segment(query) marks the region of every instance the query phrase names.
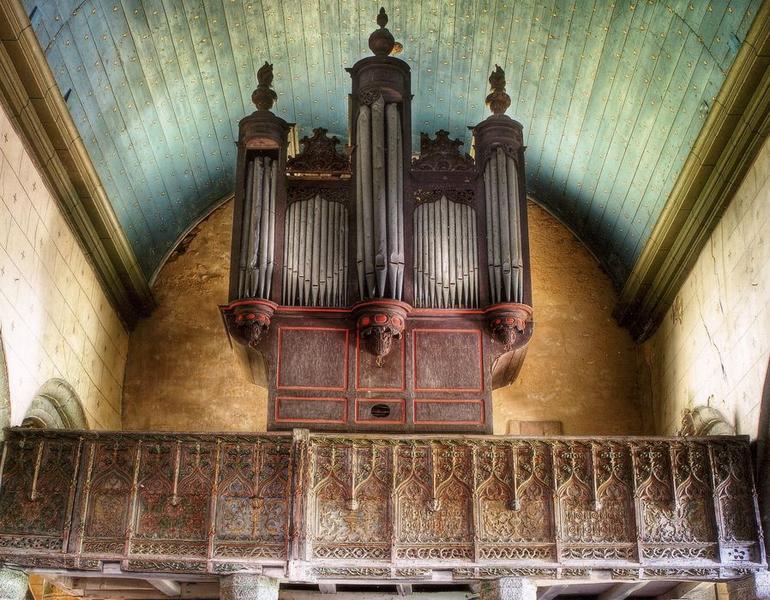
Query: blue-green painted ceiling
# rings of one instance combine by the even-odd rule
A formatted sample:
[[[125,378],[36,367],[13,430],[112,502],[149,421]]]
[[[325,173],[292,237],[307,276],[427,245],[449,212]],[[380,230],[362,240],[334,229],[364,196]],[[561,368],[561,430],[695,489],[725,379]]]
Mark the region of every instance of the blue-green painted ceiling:
[[[484,102],[489,72],[496,62],[505,68],[512,105],[508,112],[524,124],[527,144],[527,175],[530,194],[561,218],[594,251],[618,284],[623,282],[648,238],[760,4],[760,0],[386,0],[391,28],[413,70],[415,150],[419,132],[445,128],[468,141],[466,128],[488,115]],[[345,139],[349,77],[343,68],[370,54],[366,43],[380,2],[331,0],[23,0],[73,118],[143,269],[149,277],[181,234],[232,189],[237,121],[252,110],[249,100],[259,66],[266,60],[275,63],[276,113],[300,125],[300,136],[321,125]]]

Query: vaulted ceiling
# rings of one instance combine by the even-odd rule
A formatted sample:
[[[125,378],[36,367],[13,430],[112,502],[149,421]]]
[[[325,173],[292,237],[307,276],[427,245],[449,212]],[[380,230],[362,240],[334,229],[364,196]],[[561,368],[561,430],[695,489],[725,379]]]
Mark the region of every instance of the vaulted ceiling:
[[[420,132],[444,128],[469,142],[467,127],[488,115],[484,104],[488,73],[497,62],[506,70],[512,105],[508,112],[524,124],[527,144],[527,175],[530,194],[564,221],[594,251],[618,284],[622,284],[646,243],[760,4],[760,0],[395,0],[386,3],[391,30],[405,48],[401,56],[412,67],[414,149]],[[275,63],[276,113],[299,126],[301,136],[322,125],[346,140],[349,79],[343,68],[370,54],[366,43],[380,3],[348,0],[24,0],[24,5],[73,118],[141,266],[149,278],[180,236],[232,189],[238,120],[254,109],[248,102],[263,60]]]

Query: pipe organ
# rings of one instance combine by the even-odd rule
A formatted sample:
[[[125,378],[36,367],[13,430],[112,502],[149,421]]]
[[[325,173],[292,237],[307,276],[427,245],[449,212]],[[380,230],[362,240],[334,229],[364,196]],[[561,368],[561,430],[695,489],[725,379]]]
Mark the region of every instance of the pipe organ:
[[[272,66],[267,63],[257,72],[258,86],[251,97],[258,110],[240,121],[229,302],[220,308],[232,345],[252,382],[269,390],[268,427],[280,430],[301,426],[325,430],[491,432],[491,392],[514,381],[520,369],[533,329],[522,126],[505,113],[510,105],[503,70],[498,66],[489,78],[491,90],[486,100],[493,114],[472,128],[474,156],[461,152],[462,142],[451,138],[449,132],[420,133],[420,154],[412,156],[411,93],[410,65],[391,54],[396,44],[382,8],[368,44],[373,53],[348,69],[351,79],[349,145],[342,149],[339,139],[320,127],[301,140],[301,152],[288,158],[288,136],[292,125],[270,112],[275,100]]]

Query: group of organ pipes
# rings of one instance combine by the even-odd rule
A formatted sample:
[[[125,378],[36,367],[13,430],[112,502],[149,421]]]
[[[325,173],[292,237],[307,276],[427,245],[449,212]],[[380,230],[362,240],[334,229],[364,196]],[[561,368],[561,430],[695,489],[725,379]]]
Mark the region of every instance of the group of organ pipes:
[[[522,126],[504,113],[510,105],[503,71],[498,65],[489,78],[491,90],[486,100],[493,114],[472,129],[474,157],[461,152],[462,143],[441,129],[433,136],[422,132],[419,155],[412,157],[411,81],[409,64],[391,55],[396,45],[382,8],[368,43],[374,55],[361,59],[351,68],[350,137],[343,151],[339,140],[320,127],[301,140],[302,150],[293,157],[286,156],[291,125],[269,111],[277,97],[272,87],[273,67],[267,63],[258,71],[258,86],[251,97],[258,110],[240,121],[229,304],[221,308],[231,340],[253,382],[268,389],[270,398],[269,427],[282,429],[303,424],[325,429],[491,430],[491,389],[510,383],[519,371],[532,330],[532,320]],[[388,401],[373,412],[375,396]],[[310,420],[306,416],[321,411],[321,418]],[[448,417],[463,405],[457,420]],[[456,370],[447,380],[442,372]]]

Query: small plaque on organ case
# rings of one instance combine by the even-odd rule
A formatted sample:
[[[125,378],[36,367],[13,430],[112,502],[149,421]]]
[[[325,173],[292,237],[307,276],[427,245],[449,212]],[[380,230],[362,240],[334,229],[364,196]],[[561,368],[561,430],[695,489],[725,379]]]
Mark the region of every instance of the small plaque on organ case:
[[[347,387],[348,349],[348,330],[335,328],[309,327],[280,327],[279,334],[277,389],[331,390],[344,391]]]
[[[413,334],[415,381],[415,391],[424,391],[483,392],[483,377],[482,340],[480,331],[473,329],[456,330],[428,329],[414,329]]]

